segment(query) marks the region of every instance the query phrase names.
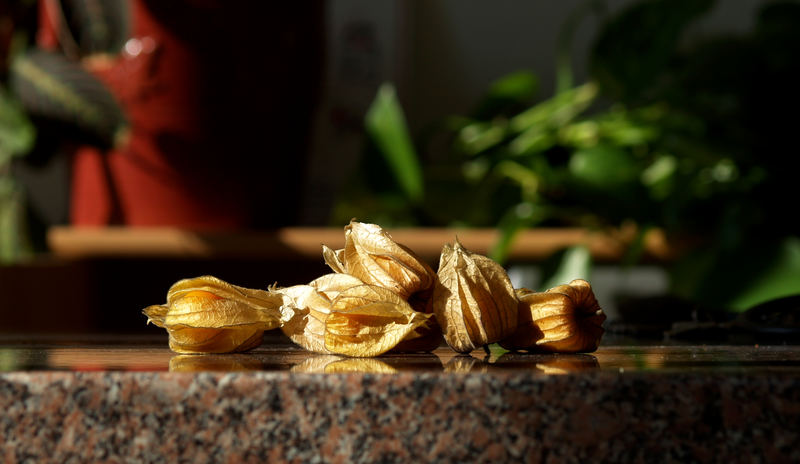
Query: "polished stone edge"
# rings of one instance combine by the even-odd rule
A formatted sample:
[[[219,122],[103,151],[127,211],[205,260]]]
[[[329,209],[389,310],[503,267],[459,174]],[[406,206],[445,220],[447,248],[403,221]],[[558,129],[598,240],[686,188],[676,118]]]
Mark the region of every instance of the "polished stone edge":
[[[0,375],[0,430],[5,438],[3,462],[45,461],[164,462],[283,462],[342,462],[365,461],[398,462],[443,462],[488,461],[521,462],[566,461],[714,462],[759,459],[768,462],[798,462],[800,458],[800,376],[781,373],[758,374],[702,373],[669,374],[600,372],[553,376],[520,373],[470,374],[406,373],[392,374],[291,374],[276,372],[232,373],[13,372]]]

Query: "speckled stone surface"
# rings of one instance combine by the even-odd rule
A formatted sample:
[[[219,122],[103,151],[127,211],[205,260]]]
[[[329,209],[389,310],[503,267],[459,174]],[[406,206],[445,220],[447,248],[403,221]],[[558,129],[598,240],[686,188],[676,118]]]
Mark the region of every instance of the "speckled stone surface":
[[[713,369],[704,364],[721,357],[700,348],[675,349],[659,361],[647,360],[647,350],[605,347],[594,356],[536,358],[538,369],[527,357],[492,363],[450,355],[435,370],[425,366],[403,370],[400,361],[389,359],[362,370],[342,365],[338,373],[305,373],[298,370],[248,370],[247,359],[264,359],[277,355],[266,352],[229,358],[233,364],[220,367],[220,358],[207,358],[213,371],[203,371],[202,366],[173,362],[174,370],[197,370],[201,372],[135,371],[73,371],[15,370],[0,374],[0,432],[3,439],[2,462],[79,462],[527,462],[800,462],[800,375],[797,366],[798,350],[761,350],[762,356],[748,357],[745,350],[726,357],[739,360]],[[423,366],[435,356],[427,355],[414,360]],[[237,372],[223,372],[234,364]]]

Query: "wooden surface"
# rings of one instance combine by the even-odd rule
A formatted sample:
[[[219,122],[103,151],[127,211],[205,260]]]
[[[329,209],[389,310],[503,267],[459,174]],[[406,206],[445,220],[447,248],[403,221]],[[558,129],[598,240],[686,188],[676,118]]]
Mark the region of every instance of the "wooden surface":
[[[290,227],[267,231],[228,232],[222,231],[194,231],[175,228],[142,228],[120,227],[94,228],[54,227],[48,232],[49,247],[55,256],[66,258],[118,258],[143,256],[185,258],[320,259],[323,244],[335,249],[344,246],[344,230],[337,228],[320,228]],[[514,242],[510,255],[511,261],[539,261],[568,246],[587,245],[597,261],[618,261],[635,234],[618,232],[602,233],[576,228],[545,229],[539,228],[521,232]],[[395,240],[413,250],[426,261],[437,262],[443,243],[452,242],[457,237],[465,247],[477,253],[487,254],[499,237],[496,229],[403,228],[388,230]],[[644,243],[645,257],[659,261],[671,260],[677,252],[657,230],[646,236]]]

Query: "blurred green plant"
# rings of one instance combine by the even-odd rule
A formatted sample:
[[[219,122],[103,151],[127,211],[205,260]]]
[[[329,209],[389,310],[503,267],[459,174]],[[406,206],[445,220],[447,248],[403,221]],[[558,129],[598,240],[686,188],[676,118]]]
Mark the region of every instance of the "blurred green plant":
[[[13,177],[12,164],[13,160],[28,153],[32,147],[35,139],[35,132],[34,128],[20,107],[10,96],[4,88],[0,85],[0,264],[16,261],[30,254],[30,244],[27,237],[25,221],[24,193]]]
[[[11,60],[15,56],[24,48],[27,42],[27,34],[23,31],[14,28],[15,22],[34,6],[32,0],[25,0],[0,7],[0,50],[0,265],[16,261],[30,255],[31,249],[27,232],[24,193],[13,174],[15,160],[24,156],[32,149],[35,138],[35,130],[18,101],[8,90],[5,84],[6,71]]]
[[[112,146],[124,139],[128,130],[128,122],[123,110],[104,83],[91,72],[88,63],[113,60],[123,49],[131,30],[131,15],[129,2],[125,0],[107,0],[100,9],[90,0],[59,0],[48,3],[49,12],[58,18],[53,34],[58,36],[58,50],[44,50],[31,46],[20,47],[9,58],[8,80],[10,89],[25,111],[37,124],[45,126],[55,135],[66,135],[70,138],[105,147]]]
[[[80,60],[92,56],[111,55],[120,51],[130,32],[129,4],[124,0],[107,1],[102,8],[94,8],[88,0],[60,1],[49,3],[65,19],[58,33],[62,43],[60,52],[38,50],[30,45],[36,26],[37,1],[24,0],[0,9],[0,22],[4,26],[0,39],[0,170],[0,263],[12,263],[31,255],[33,250],[30,230],[26,225],[31,218],[25,200],[24,190],[14,176],[14,162],[35,150],[36,126],[58,134],[64,132],[71,138],[103,146],[111,146],[125,139],[129,123],[119,105],[104,84],[83,67]]]
[[[366,130],[389,164],[402,191],[409,200],[416,203],[420,201],[424,195],[423,183],[420,164],[411,139],[401,107],[398,103],[394,87],[389,84],[384,84],[379,89],[375,99],[368,111],[365,120]]]
[[[72,61],[61,54],[38,50],[28,50],[14,59],[11,65],[10,83],[15,95],[25,109],[26,113],[50,124],[71,132],[72,138],[80,138],[101,146],[111,146],[123,139],[128,130],[128,124],[122,109],[106,86],[79,63]]]
[[[519,230],[540,225],[604,228],[634,223],[640,235],[631,246],[626,261],[635,262],[640,255],[642,235],[652,228],[662,228],[672,240],[690,236],[700,242],[675,264],[671,272],[674,293],[709,306],[739,311],[766,300],[800,292],[800,218],[787,209],[786,200],[796,197],[797,159],[794,120],[778,108],[797,110],[800,99],[793,76],[800,75],[800,29],[791,26],[800,22],[800,3],[770,2],[761,9],[752,33],[690,40],[686,31],[715,5],[713,0],[646,0],[636,2],[603,23],[590,56],[591,80],[575,87],[566,55],[570,40],[560,38],[556,94],[531,104],[539,83],[531,72],[513,73],[494,82],[472,114],[452,118],[447,128],[453,139],[447,158],[416,157],[395,94],[381,89],[366,121],[374,143],[366,162],[374,166],[360,175],[373,179],[397,178],[399,185],[423,185],[414,191],[383,184],[372,196],[361,189],[357,198],[371,198],[372,204],[352,202],[352,216],[403,224],[497,226],[502,234],[491,255],[503,262]],[[589,273],[590,254],[581,247],[565,251],[550,275]],[[602,2],[591,1],[570,18],[565,28],[574,31],[582,15],[602,11]],[[391,128],[374,124],[379,112],[387,113],[381,120],[395,122]],[[404,142],[385,148],[401,132]],[[370,213],[378,209],[385,214],[379,219]]]

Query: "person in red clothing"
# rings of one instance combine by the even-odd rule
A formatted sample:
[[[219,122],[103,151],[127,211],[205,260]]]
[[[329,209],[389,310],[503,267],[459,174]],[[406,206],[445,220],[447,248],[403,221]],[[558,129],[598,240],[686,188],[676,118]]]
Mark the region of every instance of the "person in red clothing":
[[[72,161],[70,216],[74,225],[172,226],[232,229],[270,227],[295,223],[305,167],[311,113],[316,102],[321,63],[322,3],[282,4],[259,2],[243,7],[217,0],[87,2],[75,0],[41,0],[37,41],[41,61],[58,56],[62,63],[48,70],[67,70],[50,76],[69,85],[95,78],[111,94],[104,104],[119,107],[119,117],[97,117],[103,136],[71,145]],[[102,92],[88,83],[77,83],[72,89],[95,88],[82,98],[103,100]],[[78,72],[69,66],[80,67],[88,75],[76,81]],[[28,73],[36,76],[36,63],[34,59]],[[34,115],[37,102],[31,97]]]

